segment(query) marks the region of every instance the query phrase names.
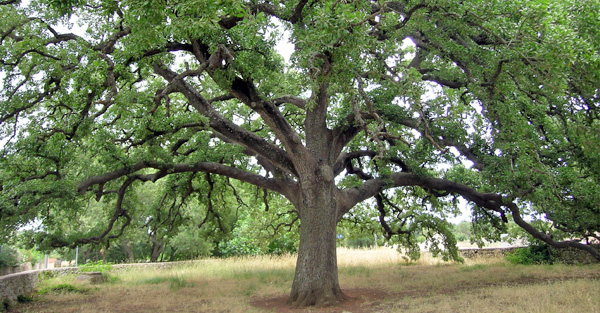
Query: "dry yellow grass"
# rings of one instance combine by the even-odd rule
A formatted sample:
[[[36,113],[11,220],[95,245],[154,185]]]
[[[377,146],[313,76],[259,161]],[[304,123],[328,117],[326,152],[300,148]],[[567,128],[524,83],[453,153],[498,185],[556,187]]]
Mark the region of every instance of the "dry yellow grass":
[[[580,266],[515,266],[500,260],[480,260],[463,264],[445,263],[426,255],[418,262],[409,264],[393,249],[382,248],[375,250],[338,250],[341,287],[352,291],[372,290],[383,296],[375,299],[365,295],[351,309],[329,310],[329,312],[446,312],[600,312],[600,265]],[[251,257],[224,259],[209,259],[188,263],[166,270],[132,270],[115,274],[112,282],[96,286],[86,293],[52,293],[38,297],[36,301],[18,306],[17,311],[23,313],[46,312],[236,312],[264,312],[265,309],[251,305],[256,299],[281,298],[289,292],[294,273],[295,257],[291,256],[275,257]],[[62,283],[76,284],[71,276],[45,282],[43,286],[50,286]],[[313,308],[312,313],[321,311]]]
[[[541,313],[594,312],[600,312],[600,286],[598,281],[581,279],[574,280],[532,284],[488,287],[472,290],[464,290],[450,295],[446,294],[404,299],[398,303],[394,303],[389,306],[389,312],[452,312],[479,313],[484,312],[493,313],[497,312],[514,313],[528,312],[533,313],[537,312]]]

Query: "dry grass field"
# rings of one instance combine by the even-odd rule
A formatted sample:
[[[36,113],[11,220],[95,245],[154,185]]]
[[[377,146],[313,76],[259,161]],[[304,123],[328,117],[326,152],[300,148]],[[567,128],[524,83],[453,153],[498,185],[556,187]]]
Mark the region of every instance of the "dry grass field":
[[[76,282],[73,276],[60,277],[44,281],[38,288],[46,294],[35,296],[32,302],[19,304],[14,311],[22,313],[63,312],[238,312],[424,312],[600,312],[600,265],[574,266],[555,265],[523,266],[509,264],[502,260],[468,260],[463,264],[445,263],[427,256],[415,263],[406,263],[395,250],[382,248],[374,250],[354,250],[340,249],[338,253],[341,286],[354,299],[334,308],[299,310],[291,310],[284,304],[291,285],[295,260],[293,256],[220,259],[207,259],[164,270],[133,270],[111,274],[109,282],[98,285],[88,285]]]

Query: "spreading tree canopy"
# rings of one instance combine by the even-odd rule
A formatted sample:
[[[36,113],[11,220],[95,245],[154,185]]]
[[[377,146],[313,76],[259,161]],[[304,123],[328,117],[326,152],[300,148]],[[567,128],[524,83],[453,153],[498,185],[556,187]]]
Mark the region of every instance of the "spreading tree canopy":
[[[451,258],[458,258],[447,217],[454,213],[456,199],[462,198],[471,205],[475,228],[492,235],[511,219],[534,237],[552,246],[584,249],[600,260],[600,254],[584,242],[600,238],[600,2],[592,0],[543,1],[539,0],[401,0],[397,1],[295,0],[217,0],[32,1],[0,0],[0,53],[2,88],[0,95],[0,134],[2,142],[0,169],[0,231],[5,237],[34,220],[45,233],[42,244],[53,247],[103,241],[118,236],[135,218],[130,197],[142,185],[167,179],[180,182],[170,191],[173,201],[186,202],[200,183],[217,182],[212,177],[231,178],[283,196],[293,205],[301,223],[297,267],[289,302],[294,306],[325,305],[346,299],[338,283],[336,259],[336,224],[345,216],[379,219],[385,235],[414,246],[416,233],[428,233],[432,246]],[[92,200],[110,204],[101,225],[78,234],[75,225]],[[285,42],[293,51],[284,53]]]

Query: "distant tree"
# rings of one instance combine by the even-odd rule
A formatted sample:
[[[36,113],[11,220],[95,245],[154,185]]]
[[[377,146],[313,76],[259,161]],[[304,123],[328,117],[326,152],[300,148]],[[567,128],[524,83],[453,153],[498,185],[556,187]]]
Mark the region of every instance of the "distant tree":
[[[454,225],[455,237],[456,237],[458,241],[468,241],[471,237],[471,226],[469,222],[465,221],[462,221],[457,224]]]
[[[235,179],[284,196],[292,204],[301,223],[297,265],[289,301],[292,306],[329,305],[346,299],[338,283],[336,248],[336,224],[352,210],[373,210],[386,235],[414,247],[414,233],[421,232],[434,248],[449,258],[458,258],[451,226],[445,219],[456,212],[453,202],[459,196],[471,203],[475,231],[494,238],[510,219],[534,237],[556,247],[582,248],[600,259],[600,253],[579,241],[598,237],[600,230],[600,51],[600,2],[583,0],[549,1],[522,0],[458,1],[223,0],[219,1],[93,1],[63,0],[0,1],[0,56],[3,87],[0,96],[0,129],[3,146],[0,161],[0,217],[5,237],[34,219],[42,224],[46,245],[53,247],[103,241],[120,235],[136,216],[132,196],[143,184],[172,178],[191,188],[177,189],[177,197],[196,193],[193,184],[220,176]],[[92,199],[113,205],[101,215],[106,224],[80,236],[68,236],[60,225],[74,221]],[[289,63],[275,50],[281,36],[288,36],[293,49]],[[541,232],[528,219],[547,219],[553,228]]]

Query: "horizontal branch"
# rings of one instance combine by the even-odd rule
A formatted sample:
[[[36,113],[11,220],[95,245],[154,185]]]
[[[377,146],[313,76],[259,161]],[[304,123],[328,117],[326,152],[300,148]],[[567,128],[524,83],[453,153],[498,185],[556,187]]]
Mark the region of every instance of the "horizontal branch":
[[[355,204],[374,196],[383,190],[396,187],[417,186],[429,189],[444,191],[460,195],[466,199],[475,203],[476,205],[497,211],[501,211],[502,196],[494,193],[481,193],[470,187],[456,182],[444,179],[422,176],[412,173],[394,173],[388,176],[367,181],[359,188],[350,189],[346,191],[349,199],[352,199]]]
[[[275,106],[279,106],[285,103],[287,103],[292,104],[301,109],[305,110],[306,108],[306,100],[303,99],[299,97],[295,96],[287,95],[289,96],[283,96],[272,100],[272,102]]]
[[[171,165],[154,162],[145,161],[141,161],[131,166],[119,169],[100,175],[91,177],[80,183],[77,188],[80,194],[84,194],[91,186],[98,185],[101,190],[105,184],[122,177],[131,176],[135,173],[143,169],[154,169],[159,170],[153,174],[141,175],[142,174],[135,175],[135,179],[143,181],[156,181],[161,178],[171,174],[191,172],[202,172],[221,175],[239,180],[263,188],[275,191],[281,193],[286,193],[285,187],[285,183],[275,178],[268,178],[246,171],[218,163],[210,162],[201,162],[193,164],[179,164]]]

